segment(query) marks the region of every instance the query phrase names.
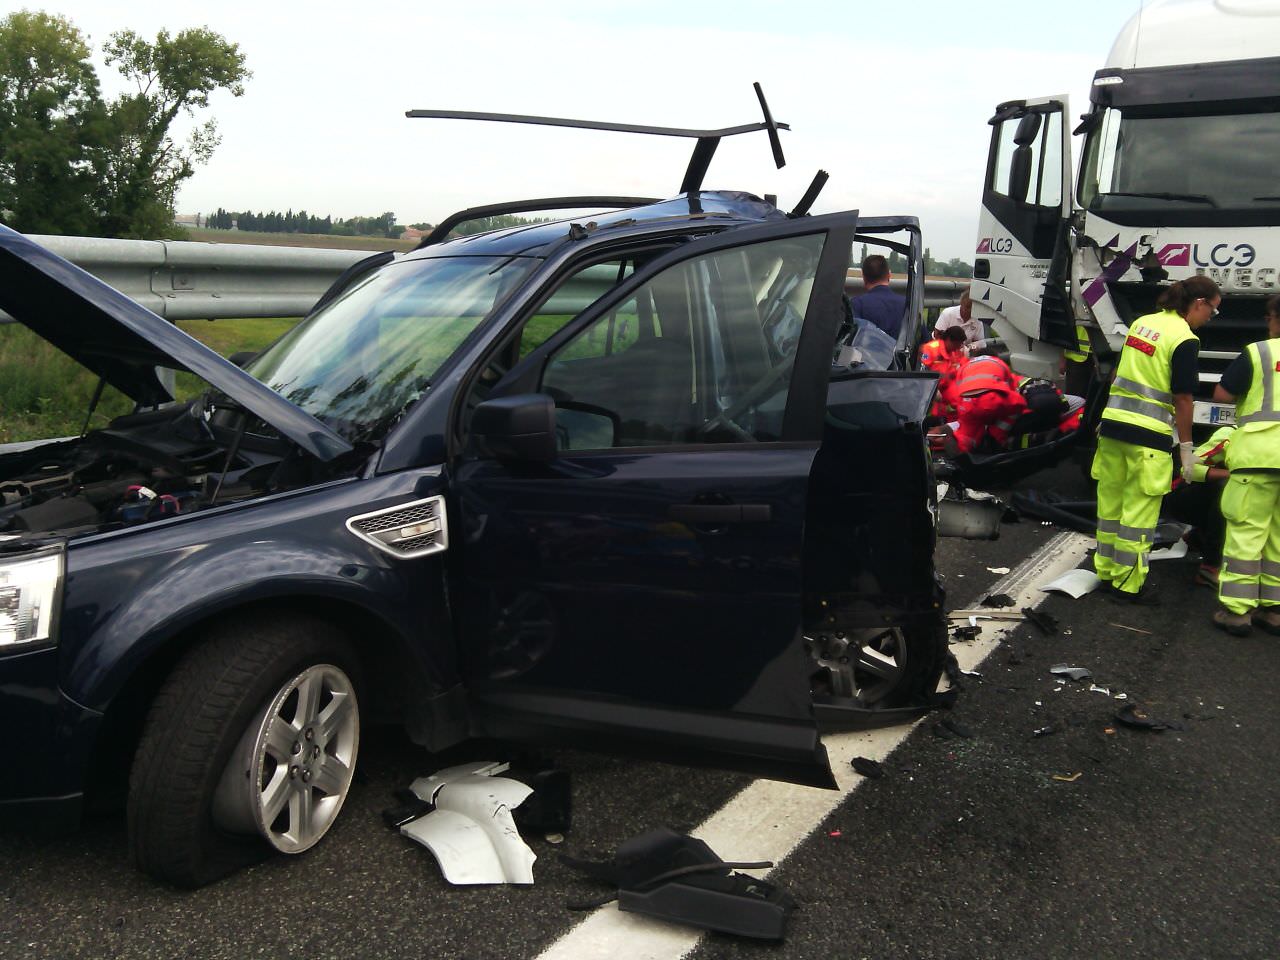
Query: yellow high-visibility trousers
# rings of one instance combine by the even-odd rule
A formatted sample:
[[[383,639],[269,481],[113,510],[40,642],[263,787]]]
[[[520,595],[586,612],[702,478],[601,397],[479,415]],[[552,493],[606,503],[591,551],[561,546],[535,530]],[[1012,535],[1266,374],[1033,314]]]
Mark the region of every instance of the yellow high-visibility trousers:
[[[1172,454],[1100,436],[1090,475],[1097,481],[1097,548],[1094,559],[1095,571],[1100,579],[1127,593],[1138,593],[1147,577],[1148,557],[1158,523],[1162,498],[1172,489]]]
[[[1219,598],[1223,607],[1235,614],[1246,614],[1259,607],[1280,608],[1280,473],[1250,473],[1232,472],[1222,495],[1222,511],[1227,525],[1219,584]]]

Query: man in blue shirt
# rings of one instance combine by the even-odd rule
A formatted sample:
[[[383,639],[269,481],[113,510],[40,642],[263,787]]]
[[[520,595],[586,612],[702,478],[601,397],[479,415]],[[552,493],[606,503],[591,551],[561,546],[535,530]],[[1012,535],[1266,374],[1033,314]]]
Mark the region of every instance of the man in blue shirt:
[[[861,266],[865,291],[851,300],[854,317],[867,320],[896,340],[901,328],[906,307],[906,297],[892,291],[890,284],[891,275],[886,257],[878,254],[866,256]]]

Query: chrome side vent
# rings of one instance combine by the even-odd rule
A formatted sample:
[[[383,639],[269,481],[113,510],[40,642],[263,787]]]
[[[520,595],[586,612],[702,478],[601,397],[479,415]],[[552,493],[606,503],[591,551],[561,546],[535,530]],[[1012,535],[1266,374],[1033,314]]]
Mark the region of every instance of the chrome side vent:
[[[448,545],[447,522],[443,497],[438,496],[352,517],[345,523],[349,531],[379,549],[398,558],[414,558],[444,551]]]

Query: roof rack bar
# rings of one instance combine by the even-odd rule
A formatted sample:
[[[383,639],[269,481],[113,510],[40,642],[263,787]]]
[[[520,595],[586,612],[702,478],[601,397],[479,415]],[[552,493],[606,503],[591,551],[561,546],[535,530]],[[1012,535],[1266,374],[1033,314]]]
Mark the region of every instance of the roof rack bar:
[[[532,199],[491,204],[466,209],[452,214],[435,227],[414,249],[419,249],[442,242],[458,224],[486,217],[536,211],[581,208],[601,208],[620,209],[659,202],[656,198],[603,196],[572,196],[566,197]]]
[[[700,190],[707,171],[721,139],[717,136],[698,139],[688,165],[680,187],[680,193],[693,194]]]
[[[767,132],[776,167],[780,169],[785,163],[778,130],[790,130],[789,125],[775,120],[770,111],[759,82],[753,84],[764,118],[763,122],[716,129],[680,128],[516,114],[467,111],[420,109],[406,111],[406,118],[460,119],[517,123],[688,138],[698,140],[683,178],[680,193],[693,193],[701,190],[704,177],[720,141],[723,137],[762,131]]]
[[[519,123],[655,135],[702,139],[712,137],[718,138],[770,129],[770,123],[764,122],[710,130],[631,124],[603,121],[596,121],[526,115],[463,111],[416,109],[405,112],[408,118],[460,119]],[[775,123],[777,129],[790,130],[789,124]]]

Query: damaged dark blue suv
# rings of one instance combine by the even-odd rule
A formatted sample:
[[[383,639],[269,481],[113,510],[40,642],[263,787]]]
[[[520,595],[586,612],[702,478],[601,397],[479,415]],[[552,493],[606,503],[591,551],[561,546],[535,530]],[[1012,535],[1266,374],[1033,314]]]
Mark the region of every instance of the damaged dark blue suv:
[[[792,217],[752,195],[692,190],[668,201],[442,242],[359,264],[290,332],[241,370],[126,297],[20,235],[0,227],[0,307],[138,402],[138,411],[86,435],[0,455],[0,715],[8,745],[0,811],[74,824],[86,802],[126,791],[131,851],[142,870],[179,885],[199,885],[270,849],[297,854],[321,840],[337,816],[351,783],[363,728],[393,720],[431,750],[474,736],[638,745],[672,759],[704,760],[814,785],[833,784],[816,728],[821,717],[896,718],[926,706],[936,689],[946,647],[932,553],[936,504],[922,425],[936,381],[906,368],[915,330],[894,341],[849,322],[844,288],[855,238],[907,228],[920,246],[910,217],[859,224],[856,213]],[[208,385],[195,401],[175,405],[157,367],[192,372]]]

